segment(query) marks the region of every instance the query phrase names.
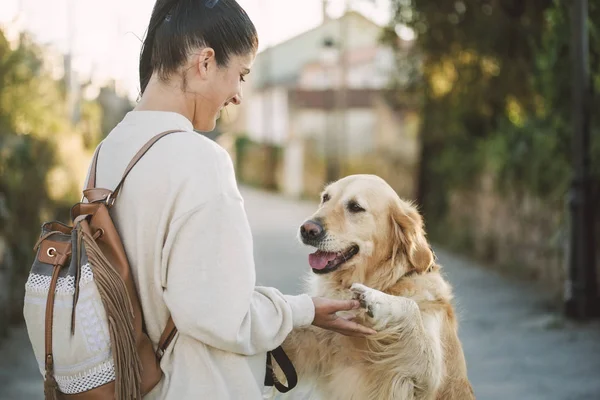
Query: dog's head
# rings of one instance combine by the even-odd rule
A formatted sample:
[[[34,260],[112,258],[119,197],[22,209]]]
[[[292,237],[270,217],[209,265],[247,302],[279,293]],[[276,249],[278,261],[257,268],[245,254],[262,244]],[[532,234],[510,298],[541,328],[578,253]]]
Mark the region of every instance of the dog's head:
[[[316,274],[327,275],[338,280],[357,281],[397,279],[410,272],[422,273],[434,264],[434,256],[426,239],[421,216],[414,205],[408,202],[401,200],[394,190],[382,179],[373,175],[352,175],[331,184],[322,193],[321,203],[316,213],[300,227],[299,238],[304,244],[314,247],[318,250],[309,256],[309,262],[312,269]]]

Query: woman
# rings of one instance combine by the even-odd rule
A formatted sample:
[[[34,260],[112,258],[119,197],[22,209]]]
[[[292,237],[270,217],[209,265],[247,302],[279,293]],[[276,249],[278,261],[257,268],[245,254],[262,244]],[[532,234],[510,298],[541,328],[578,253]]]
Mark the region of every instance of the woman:
[[[166,377],[146,398],[175,399],[258,399],[262,397],[266,352],[279,346],[293,328],[312,324],[344,334],[359,336],[374,333],[369,329],[336,316],[335,312],[359,307],[357,302],[284,295],[274,288],[256,287],[251,234],[229,156],[220,146],[193,131],[212,131],[221,110],[229,104],[239,105],[242,99],[242,82],[250,70],[258,45],[256,30],[244,10],[233,0],[158,0],[154,7],[140,59],[141,98],[137,107],[124,118],[105,139],[98,160],[97,187],[115,187],[130,159],[150,138],[163,131],[176,129],[186,132],[169,135],[152,147],[131,172],[122,190],[113,216],[126,249],[142,304],[146,329],[155,347],[168,318],[172,316],[179,333],[167,350],[160,364]]]

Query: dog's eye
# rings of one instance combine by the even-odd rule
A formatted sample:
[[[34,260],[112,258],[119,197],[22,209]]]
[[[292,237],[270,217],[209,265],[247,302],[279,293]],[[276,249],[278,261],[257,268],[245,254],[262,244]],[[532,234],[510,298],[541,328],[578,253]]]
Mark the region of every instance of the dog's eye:
[[[330,200],[330,196],[326,193],[324,195],[323,193],[322,199],[322,203],[324,203]]]
[[[365,209],[359,205],[356,201],[350,201],[347,206],[348,210],[353,213],[365,212]]]

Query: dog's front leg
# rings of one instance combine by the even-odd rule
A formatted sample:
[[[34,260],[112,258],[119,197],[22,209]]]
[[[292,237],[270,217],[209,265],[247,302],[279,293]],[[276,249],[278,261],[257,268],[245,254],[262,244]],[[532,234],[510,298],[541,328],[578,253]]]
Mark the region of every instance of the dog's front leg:
[[[441,342],[441,323],[443,316],[435,313],[422,315],[417,303],[411,299],[399,296],[393,296],[360,284],[353,284],[351,288],[354,298],[360,301],[361,305],[366,311],[367,319],[378,332],[371,340],[375,342],[371,347],[375,352],[374,357],[378,358],[380,362],[389,362],[391,370],[401,371],[402,378],[409,378],[415,382],[415,398],[430,398],[423,393],[435,393],[441,382],[443,373],[443,350]]]

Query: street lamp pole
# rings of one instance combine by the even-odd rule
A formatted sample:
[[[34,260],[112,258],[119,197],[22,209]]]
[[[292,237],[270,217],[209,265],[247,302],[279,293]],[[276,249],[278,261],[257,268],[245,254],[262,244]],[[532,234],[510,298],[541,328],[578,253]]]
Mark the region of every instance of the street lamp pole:
[[[346,118],[347,118],[347,101],[348,53],[349,48],[348,44],[349,28],[348,13],[350,9],[350,0],[345,0],[344,5],[344,10],[342,16],[339,20],[339,62],[340,66],[339,71],[339,79],[336,94],[335,104],[337,109],[337,127],[336,131],[337,135],[337,149],[336,156],[338,179],[343,170],[346,159],[346,143],[348,135]]]
[[[333,87],[333,117],[336,121],[334,130],[325,132],[326,152],[326,182],[332,182],[340,178],[345,151],[346,130],[347,88],[347,83],[348,67],[347,63],[348,39],[348,18],[347,14],[350,8],[350,0],[344,0],[344,8],[342,16],[337,20],[338,26],[337,41],[327,37],[323,44],[323,51],[328,59],[330,58],[329,53],[336,53],[336,61],[337,67],[332,69],[337,71],[335,79],[332,79],[338,84]],[[328,0],[322,0],[323,23],[329,20],[327,13]]]
[[[590,88],[588,14],[588,0],[573,0],[572,5],[572,58],[573,66],[572,77],[573,81],[572,90],[573,156],[573,176],[569,199],[571,221],[568,277],[565,289],[565,312],[570,318],[583,319],[597,316],[599,311],[595,259],[594,236],[594,214],[592,201],[590,169]]]
[[[339,178],[338,139],[338,134],[337,129],[330,129],[329,119],[332,117],[329,114],[329,108],[325,106],[324,111],[326,122],[326,128],[324,133],[325,149],[326,176],[325,178],[327,183],[335,181]],[[328,71],[326,80],[330,83],[335,80],[332,71],[336,69],[335,67],[339,57],[339,49],[334,40],[329,37],[324,39],[322,52],[324,68]],[[335,85],[328,84],[329,88],[326,92],[326,103],[331,99],[333,104],[332,110],[336,110],[335,103]],[[331,98],[328,96],[332,94]]]

